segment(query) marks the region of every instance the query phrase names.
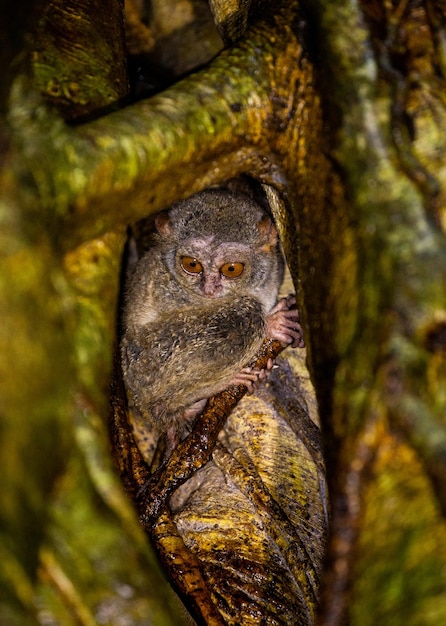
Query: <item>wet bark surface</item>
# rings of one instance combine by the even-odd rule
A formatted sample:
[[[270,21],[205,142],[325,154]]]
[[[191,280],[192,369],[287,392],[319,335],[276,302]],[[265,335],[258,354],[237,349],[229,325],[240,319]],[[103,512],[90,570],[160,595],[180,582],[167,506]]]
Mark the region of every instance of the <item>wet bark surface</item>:
[[[70,625],[128,613],[133,623],[181,623],[185,614],[172,598],[111,463],[106,422],[119,301],[121,261],[127,226],[194,192],[245,172],[265,184],[281,199],[272,206],[298,296],[307,347],[307,358],[320,414],[331,506],[331,531],[322,597],[320,624],[367,624],[377,609],[382,622],[396,615],[405,624],[444,622],[445,468],[445,200],[444,5],[428,1],[335,3],[321,1],[309,3],[210,3],[225,49],[213,59],[220,44],[213,38],[193,74],[154,81],[154,96],[139,99],[129,84],[121,3],[68,5],[64,2],[6,4],[1,27],[5,30],[5,81],[2,87],[1,170],[2,269],[0,285],[2,356],[0,383],[2,422],[1,455],[5,473],[0,505],[2,541],[2,619],[12,624],[42,623],[47,612]],[[313,575],[301,581],[300,551],[319,544],[320,534],[302,536],[302,494],[319,493],[321,444],[301,424],[309,424],[305,412],[289,424],[290,406],[281,407],[294,383],[284,377],[269,411],[248,405],[247,414],[263,413],[254,424],[233,413],[207,467],[197,472],[200,489],[170,502],[170,519],[160,518],[159,533],[175,526],[187,548],[202,565],[201,574],[222,620],[236,624],[236,607],[246,602],[246,621],[299,608],[303,624],[314,620]],[[215,511],[232,526],[260,529],[265,553],[257,543],[246,559],[242,540],[221,533],[217,560],[207,544],[213,533]],[[240,504],[228,510],[224,500],[207,509],[207,531],[197,534],[197,513],[223,484]],[[266,444],[275,428],[294,442],[281,465],[282,439]],[[241,580],[258,580],[257,609],[247,599]],[[180,3],[186,21],[196,19],[200,3]],[[271,559],[279,568],[271,579],[256,565]],[[369,603],[383,580],[387,581],[379,610]],[[142,11],[143,27],[135,30],[156,38],[148,14]],[[283,491],[270,476],[293,477]],[[293,465],[303,458],[304,476]],[[139,49],[153,54],[153,42]]]

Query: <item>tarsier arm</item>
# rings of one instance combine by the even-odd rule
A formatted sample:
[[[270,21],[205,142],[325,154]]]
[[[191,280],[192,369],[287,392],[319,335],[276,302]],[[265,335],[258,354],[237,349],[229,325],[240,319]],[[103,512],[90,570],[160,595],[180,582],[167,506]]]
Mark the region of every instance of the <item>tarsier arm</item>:
[[[140,388],[139,393],[144,394],[147,387],[147,396],[154,398],[171,398],[180,396],[186,406],[223,388],[230,383],[235,374],[244,367],[261,344],[265,334],[265,325],[260,305],[252,298],[238,298],[232,306],[227,305],[223,309],[216,303],[214,310],[201,312],[191,308],[165,317],[160,324],[141,328],[137,334],[128,337],[124,343],[128,358],[124,364],[124,370],[127,366],[127,379],[132,380],[132,386]]]
[[[162,327],[151,327],[140,330],[140,336],[135,338],[139,359],[129,358],[129,368],[133,368],[132,376],[143,386],[145,377],[150,385],[149,393],[154,397],[170,397],[180,391],[186,406],[221,390],[230,384],[244,384],[250,392],[257,383],[265,378],[268,370],[272,368],[272,361],[267,364],[266,371],[249,367],[250,360],[265,338],[278,339],[283,345],[302,346],[303,342],[297,310],[292,309],[296,300],[291,296],[279,301],[264,321],[260,306],[251,298],[238,299],[233,306],[199,315],[195,310],[184,311],[166,321],[171,334],[163,334]]]

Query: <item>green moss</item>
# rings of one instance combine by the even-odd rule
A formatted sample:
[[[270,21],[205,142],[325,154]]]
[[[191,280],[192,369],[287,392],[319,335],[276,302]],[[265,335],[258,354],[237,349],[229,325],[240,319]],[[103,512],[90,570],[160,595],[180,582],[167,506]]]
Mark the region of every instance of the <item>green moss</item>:
[[[395,440],[389,438],[383,441],[376,467],[376,477],[366,495],[365,529],[360,543],[354,577],[354,591],[351,613],[351,626],[373,626],[377,623],[393,626],[438,626],[446,622],[446,523],[441,517],[430,485],[417,458],[411,450]]]

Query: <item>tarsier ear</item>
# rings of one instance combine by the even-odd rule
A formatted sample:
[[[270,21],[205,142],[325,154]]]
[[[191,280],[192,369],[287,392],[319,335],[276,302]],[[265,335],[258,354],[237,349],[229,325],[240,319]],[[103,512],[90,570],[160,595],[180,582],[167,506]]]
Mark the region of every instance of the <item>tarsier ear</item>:
[[[266,215],[259,221],[258,226],[259,232],[262,237],[264,237],[266,245],[275,245],[277,242],[277,230],[274,224],[270,218]]]
[[[156,216],[155,221],[155,225],[157,230],[160,235],[165,236],[170,235],[172,231],[170,220],[167,211],[162,211]]]

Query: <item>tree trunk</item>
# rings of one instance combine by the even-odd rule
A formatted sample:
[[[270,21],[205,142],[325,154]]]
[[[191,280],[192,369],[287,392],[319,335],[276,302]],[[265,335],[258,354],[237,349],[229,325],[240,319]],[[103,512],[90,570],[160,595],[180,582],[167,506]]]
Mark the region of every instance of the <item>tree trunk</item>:
[[[212,184],[246,173],[266,185],[297,292],[307,347],[307,358],[321,420],[331,508],[331,531],[321,595],[320,624],[439,624],[445,622],[446,547],[446,388],[445,171],[445,3],[426,0],[391,2],[305,1],[210,3],[226,49],[210,60],[219,44],[213,38],[206,66],[180,80],[170,66],[150,98],[137,99],[129,88],[121,2],[53,2],[15,2],[2,7],[4,81],[0,93],[2,264],[0,282],[2,361],[0,380],[3,482],[0,500],[2,581],[0,622],[15,624],[43,623],[46,618],[64,624],[118,623],[116,615],[128,615],[131,623],[186,624],[183,609],[170,591],[112,466],[106,425],[119,301],[121,261],[128,225]],[[184,1],[182,6],[196,26],[206,5]],[[161,57],[162,37],[142,48],[152,64]],[[312,624],[316,608],[312,603],[299,623]],[[214,463],[232,463],[217,449]],[[322,465],[314,464],[308,480],[311,485]],[[241,484],[248,475],[233,473]]]

